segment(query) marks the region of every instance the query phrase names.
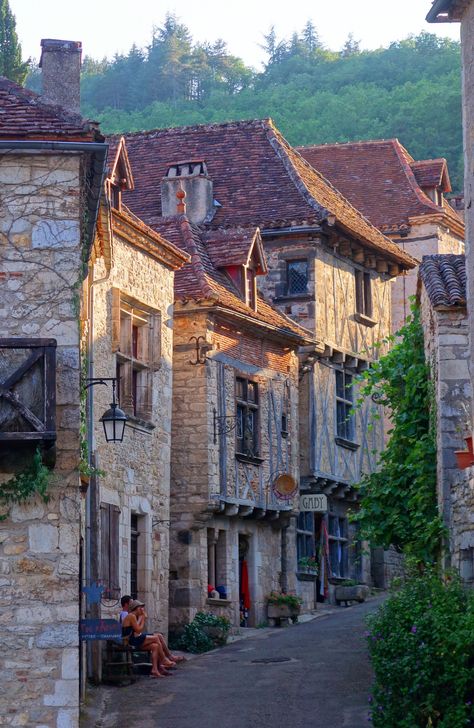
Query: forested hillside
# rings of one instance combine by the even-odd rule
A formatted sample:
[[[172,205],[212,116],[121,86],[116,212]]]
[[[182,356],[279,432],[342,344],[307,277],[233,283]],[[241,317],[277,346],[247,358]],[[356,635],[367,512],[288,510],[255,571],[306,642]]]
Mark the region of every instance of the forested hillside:
[[[266,61],[263,71],[256,72],[231,55],[223,41],[195,43],[186,27],[173,16],[168,16],[162,28],[155,29],[150,45],[144,50],[133,47],[127,55],[100,61],[84,58],[82,93],[84,114],[100,121],[103,130],[110,133],[182,125],[271,116],[290,142],[296,145],[378,138],[398,137],[415,158],[447,157],[454,189],[462,188],[462,157],[460,48],[458,43],[426,33],[400,41],[374,51],[361,51],[357,42],[350,36],[341,51],[330,51],[323,46],[313,25],[309,21],[301,33],[279,41],[272,29],[264,39]],[[33,70],[28,83],[32,88],[38,83],[37,72]]]

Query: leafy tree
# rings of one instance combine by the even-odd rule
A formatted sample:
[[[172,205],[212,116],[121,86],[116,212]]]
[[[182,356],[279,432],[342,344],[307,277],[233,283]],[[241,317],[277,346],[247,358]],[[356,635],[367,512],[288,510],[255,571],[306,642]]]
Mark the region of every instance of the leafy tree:
[[[15,17],[11,11],[8,0],[0,0],[0,75],[4,76],[17,83],[23,84],[28,72],[28,62],[22,62],[21,46],[18,40]]]
[[[440,550],[443,528],[437,508],[436,489],[436,434],[433,419],[434,402],[432,397],[428,366],[425,360],[423,334],[419,309],[414,307],[404,327],[399,331],[394,347],[376,362],[360,378],[360,403],[368,396],[387,407],[392,425],[387,447],[380,455],[377,470],[366,476],[358,486],[361,499],[360,509],[355,517],[360,526],[360,536],[372,544],[388,548],[391,544],[418,563],[434,563]]]
[[[341,57],[346,58],[353,55],[360,53],[360,41],[355,39],[353,33],[349,33],[347,38],[341,51]]]

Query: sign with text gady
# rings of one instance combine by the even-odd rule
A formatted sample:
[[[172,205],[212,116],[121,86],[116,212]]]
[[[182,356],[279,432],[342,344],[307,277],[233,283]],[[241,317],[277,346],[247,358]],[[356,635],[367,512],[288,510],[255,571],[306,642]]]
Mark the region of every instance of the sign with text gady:
[[[300,496],[300,511],[315,512],[321,512],[325,513],[328,509],[327,500],[327,496],[324,494],[305,494]]]
[[[80,622],[80,640],[96,640],[119,639],[122,635],[121,625],[117,620],[111,619],[82,619]]]

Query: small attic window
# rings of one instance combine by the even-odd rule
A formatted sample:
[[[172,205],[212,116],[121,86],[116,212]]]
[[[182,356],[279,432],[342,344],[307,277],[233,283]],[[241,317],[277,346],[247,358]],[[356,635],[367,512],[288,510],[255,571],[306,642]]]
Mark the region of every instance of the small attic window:
[[[121,198],[122,194],[119,186],[110,182],[110,203],[113,208],[120,211],[121,209]]]
[[[257,296],[256,283],[256,279],[255,270],[250,266],[245,269],[245,292],[244,290],[246,304],[256,311]]]

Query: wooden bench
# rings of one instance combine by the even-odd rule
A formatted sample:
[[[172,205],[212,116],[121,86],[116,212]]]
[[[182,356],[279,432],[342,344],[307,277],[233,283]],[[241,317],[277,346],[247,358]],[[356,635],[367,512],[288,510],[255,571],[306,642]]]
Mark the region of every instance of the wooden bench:
[[[135,683],[138,674],[149,674],[151,669],[150,652],[136,649],[129,645],[127,638],[120,640],[107,640],[106,647],[103,657],[103,661],[102,682],[123,685]]]

